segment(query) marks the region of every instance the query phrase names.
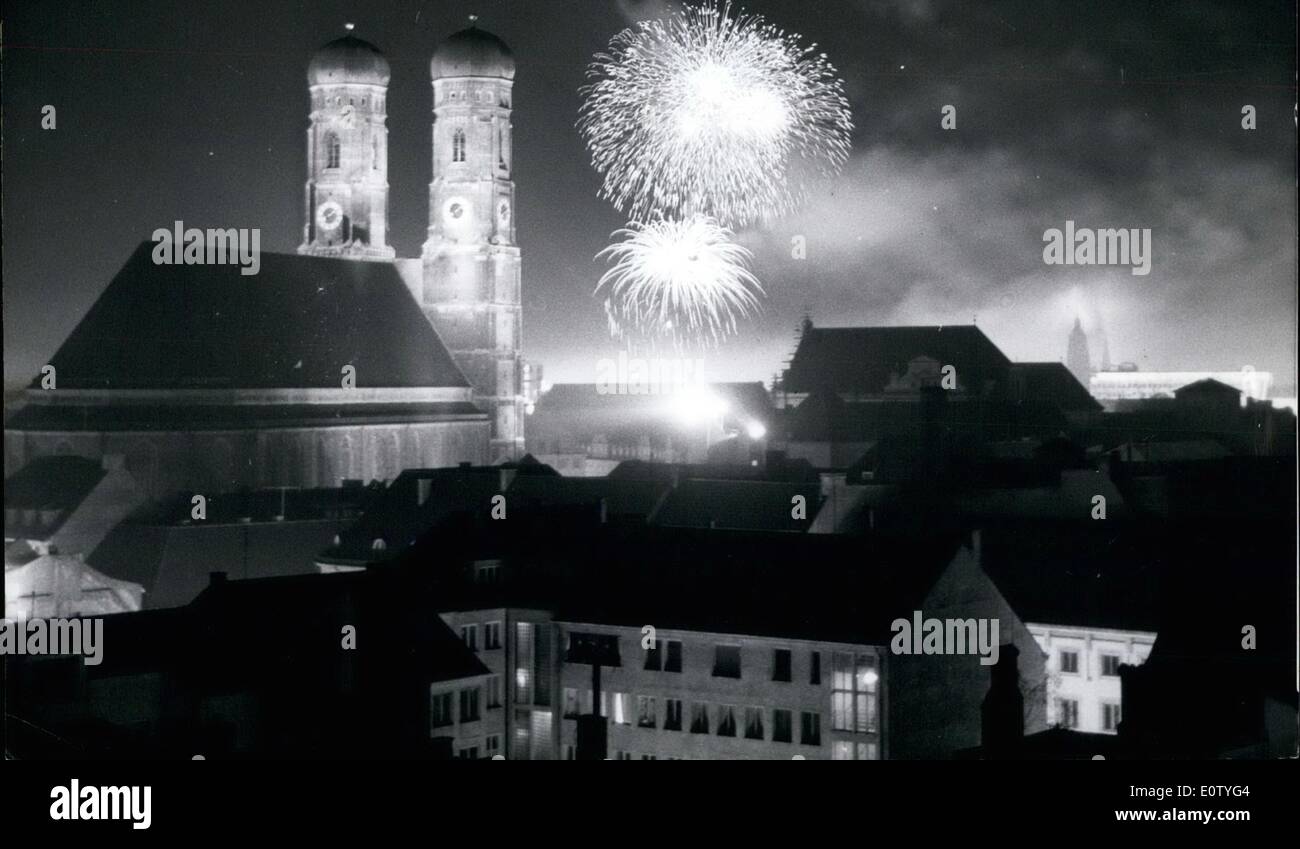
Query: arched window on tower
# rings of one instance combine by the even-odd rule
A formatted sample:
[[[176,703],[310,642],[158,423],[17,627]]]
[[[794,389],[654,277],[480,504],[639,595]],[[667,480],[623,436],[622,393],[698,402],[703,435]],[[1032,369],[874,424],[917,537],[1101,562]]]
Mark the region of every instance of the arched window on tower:
[[[452,153],[452,161],[455,163],[465,162],[466,156],[466,137],[463,129],[456,129],[453,134]]]
[[[372,137],[372,170],[378,170],[379,152],[378,137]]]
[[[327,159],[327,168],[336,168],[340,167],[340,143],[337,134],[333,132],[328,132],[325,138],[325,147]]]

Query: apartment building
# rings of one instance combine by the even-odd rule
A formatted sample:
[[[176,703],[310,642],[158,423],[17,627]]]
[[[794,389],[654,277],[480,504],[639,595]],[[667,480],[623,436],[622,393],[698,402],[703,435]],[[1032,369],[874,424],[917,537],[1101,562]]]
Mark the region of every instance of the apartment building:
[[[602,669],[599,712],[608,722],[607,757],[611,759],[803,759],[876,760],[883,756],[882,700],[885,692],[884,659],[879,646],[672,629],[654,632],[653,640],[639,627],[616,627],[590,622],[558,622],[555,629],[566,647],[574,636],[603,635],[616,641],[620,665]],[[594,697],[591,665],[566,662],[561,672],[562,700],[560,743],[563,758],[576,760],[578,749],[577,717],[593,713]]]
[[[1026,625],[1047,656],[1048,691],[1047,696],[1047,717],[1049,725],[1087,732],[1116,734],[1122,717],[1121,682],[1119,671],[1121,665],[1137,666],[1145,662],[1155,642],[1157,632],[1032,623]]]

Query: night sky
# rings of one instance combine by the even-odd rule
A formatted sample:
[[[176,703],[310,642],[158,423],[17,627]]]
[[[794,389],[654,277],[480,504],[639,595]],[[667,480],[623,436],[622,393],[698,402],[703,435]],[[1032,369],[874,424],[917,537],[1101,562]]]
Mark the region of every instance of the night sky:
[[[1152,369],[1267,369],[1276,373],[1275,395],[1295,395],[1296,273],[1296,6],[1287,2],[944,2],[940,0],[753,0],[742,7],[819,43],[845,78],[855,118],[854,153],[841,178],[817,192],[804,210],[741,239],[756,253],[756,270],[769,294],[763,315],[742,325],[740,335],[706,356],[711,379],[769,379],[789,353],[804,310],[820,325],[977,323],[1012,360],[1061,360],[1076,315],[1092,335],[1094,359],[1104,331],[1112,358]],[[653,10],[654,0],[402,0],[398,2],[67,2],[7,0],[3,28],[3,257],[5,384],[31,380],[141,240],[179,218],[188,226],[262,228],[262,250],[292,252],[301,241],[308,97],[304,71],[312,52],[351,22],[389,57],[390,242],[401,256],[418,256],[427,223],[431,105],[427,63],[433,47],[474,13],[515,52],[515,172],[524,290],[524,355],[544,364],[548,381],[594,382],[597,358],[615,356],[600,304],[590,296],[603,267],[592,259],[624,220],[596,194],[599,182],[574,125],[587,61],[625,24]],[[1043,231],[1068,219],[1081,226],[1152,228],[1155,260],[1149,277],[1132,276],[1126,268],[1048,267],[1042,261]],[[1258,130],[1241,130],[1241,105],[1256,106]],[[939,129],[944,104],[958,107],[956,131]],[[42,105],[57,106],[57,130],[40,129]],[[807,237],[807,261],[790,258],[793,235]]]

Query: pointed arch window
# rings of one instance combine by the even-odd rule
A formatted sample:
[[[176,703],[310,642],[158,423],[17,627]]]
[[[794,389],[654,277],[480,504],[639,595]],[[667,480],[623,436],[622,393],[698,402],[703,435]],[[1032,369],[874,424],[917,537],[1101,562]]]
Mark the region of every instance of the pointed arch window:
[[[327,132],[325,139],[325,146],[327,162],[326,168],[336,168],[340,167],[340,143],[337,134],[333,132]]]
[[[456,129],[453,134],[452,151],[452,161],[456,163],[466,162],[466,138],[464,129]]]

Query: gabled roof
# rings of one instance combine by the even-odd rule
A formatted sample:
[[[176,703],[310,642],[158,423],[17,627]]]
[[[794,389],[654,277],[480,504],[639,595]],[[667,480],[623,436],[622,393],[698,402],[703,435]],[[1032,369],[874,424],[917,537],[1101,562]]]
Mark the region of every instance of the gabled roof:
[[[467,387],[467,383],[392,264],[262,252],[259,274],[243,276],[238,265],[158,265],[152,259],[153,242],[142,242],[50,361],[56,368],[59,389],[340,388],[344,365],[356,368],[356,387]]]
[[[791,363],[782,380],[782,388],[788,392],[810,392],[820,387],[842,394],[870,395],[883,393],[893,375],[906,375],[910,361],[922,356],[955,366],[960,384],[979,392],[985,380],[999,379],[1011,362],[976,326],[941,326],[826,328],[808,327],[803,333]]]

